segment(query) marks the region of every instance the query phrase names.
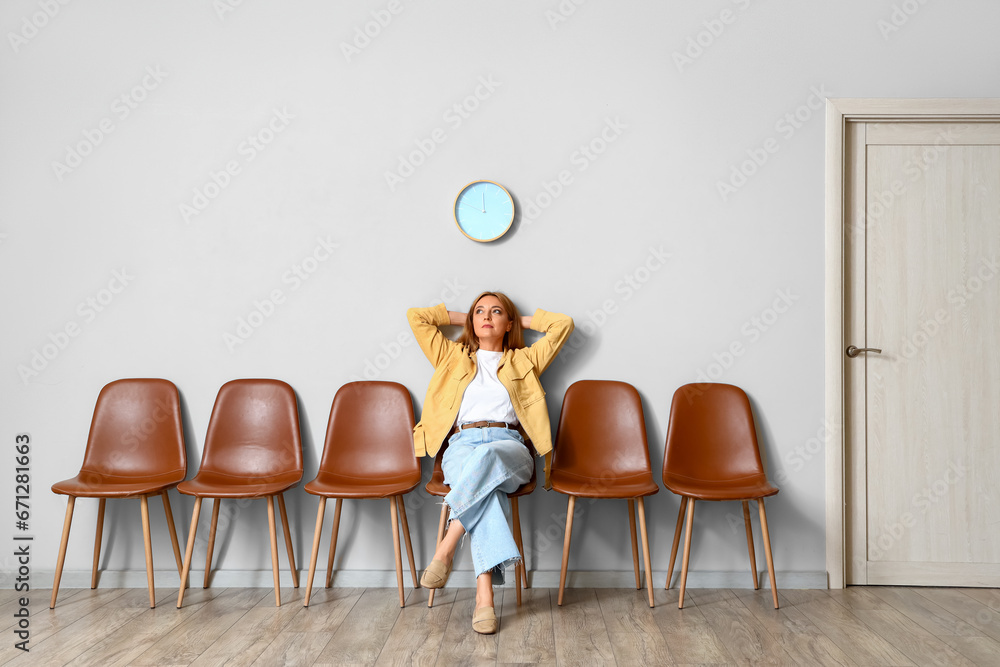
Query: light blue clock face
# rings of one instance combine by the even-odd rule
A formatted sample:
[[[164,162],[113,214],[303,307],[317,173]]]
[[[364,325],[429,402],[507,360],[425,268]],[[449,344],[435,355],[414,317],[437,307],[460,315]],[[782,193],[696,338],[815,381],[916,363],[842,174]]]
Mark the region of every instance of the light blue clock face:
[[[473,240],[482,242],[495,240],[508,231],[514,218],[514,205],[510,194],[500,185],[490,181],[477,181],[466,186],[456,198],[454,212],[455,220],[462,233]]]

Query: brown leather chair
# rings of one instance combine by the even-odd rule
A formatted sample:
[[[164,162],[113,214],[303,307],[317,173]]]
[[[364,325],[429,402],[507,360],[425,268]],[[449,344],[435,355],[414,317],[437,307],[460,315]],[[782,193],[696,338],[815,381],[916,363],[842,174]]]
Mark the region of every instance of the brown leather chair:
[[[178,485],[178,492],[196,497],[183,567],[182,582],[186,580],[189,573],[202,499],[215,498],[208,545],[204,587],[208,587],[221,499],[252,498],[267,497],[271,553],[276,605],[280,607],[280,591],[274,505],[274,497],[278,499],[290,567],[294,586],[299,587],[286,510],[282,493],[294,487],[301,480],[303,468],[299,419],[294,391],[286,382],[269,379],[241,379],[228,382],[221,387],[210,418],[200,468],[195,477]],[[183,582],[178,597],[177,608],[182,607],[184,587]]]
[[[551,488],[569,496],[560,578],[558,604],[562,605],[567,569],[576,497],[628,499],[632,551],[637,591],[641,588],[635,526],[635,507],[638,502],[646,583],[650,607],[654,606],[651,576],[651,568],[643,498],[658,492],[659,488],[653,478],[640,396],[632,385],[616,381],[585,380],[574,383],[567,389],[562,406],[550,474]]]
[[[50,604],[50,609],[55,606],[77,497],[99,498],[91,587],[96,589],[106,500],[110,498],[140,498],[150,607],[155,607],[152,554],[147,497],[158,494],[162,499],[178,570],[181,571],[180,551],[167,491],[183,480],[186,474],[186,457],[178,391],[174,383],[161,379],[122,379],[110,383],[101,390],[95,408],[82,467],[77,477],[53,484],[52,492],[69,496]]]
[[[400,605],[405,606],[398,526],[401,519],[414,587],[418,587],[410,537],[402,496],[415,488],[421,480],[420,466],[414,454],[413,442],[414,415],[409,391],[399,383],[381,381],[361,381],[345,384],[335,395],[331,409],[322,458],[316,478],[304,487],[307,492],[320,496],[304,606],[308,606],[316,567],[327,498],[336,499],[325,587],[331,586],[336,547],[343,499],[388,498]]]
[[[507,495],[511,503],[513,530],[513,536],[520,555],[520,560],[515,566],[515,577],[516,599],[517,605],[521,605],[522,597],[521,588],[530,588],[526,575],[519,512],[518,499],[532,493],[536,486],[536,473],[533,467],[530,480]],[[425,486],[425,490],[431,495],[439,497],[445,497],[451,489],[444,482],[444,476],[442,468],[443,455],[448,445],[447,439],[436,455],[431,479]],[[447,504],[442,502],[442,507],[439,524],[436,544],[441,542],[444,536],[450,509]],[[525,444],[534,457],[534,450],[526,434],[520,431]],[[436,589],[431,589],[428,598],[428,607],[432,607]]]
[[[745,393],[738,387],[726,384],[699,383],[681,386],[673,396],[667,436],[663,470],[664,487],[682,497],[669,563],[666,589],[670,586],[685,509],[687,516],[678,607],[683,607],[689,561],[695,499],[715,501],[738,500],[742,503],[754,588],[759,589],[749,511],[749,499],[757,500],[774,607],[779,608],[772,556],[763,498],[777,494],[779,489],[769,483],[761,460],[750,403]]]

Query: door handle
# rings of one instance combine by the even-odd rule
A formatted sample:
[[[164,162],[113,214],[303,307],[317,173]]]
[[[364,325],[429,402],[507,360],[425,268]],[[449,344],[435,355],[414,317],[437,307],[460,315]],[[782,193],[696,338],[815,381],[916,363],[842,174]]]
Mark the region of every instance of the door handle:
[[[853,358],[857,357],[860,353],[865,352],[872,352],[877,353],[881,355],[882,349],[878,348],[859,348],[853,345],[849,345],[846,349],[846,353],[848,357]]]

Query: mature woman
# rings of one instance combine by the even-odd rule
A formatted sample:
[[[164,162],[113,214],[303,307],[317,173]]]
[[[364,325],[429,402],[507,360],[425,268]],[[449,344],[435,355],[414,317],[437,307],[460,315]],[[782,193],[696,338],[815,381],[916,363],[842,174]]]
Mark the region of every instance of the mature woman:
[[[453,518],[420,582],[426,588],[443,588],[451,571],[453,558],[462,536],[468,531],[478,586],[472,629],[483,634],[493,634],[498,626],[493,604],[492,585],[503,585],[504,566],[516,562],[520,556],[508,525],[509,503],[506,494],[529,480],[535,464],[518,428],[524,429],[537,454],[546,456],[545,470],[547,479],[552,442],[545,395],[538,378],[554,358],[573,330],[572,318],[538,309],[533,316],[521,317],[512,302],[502,293],[486,292],[476,298],[469,313],[449,312],[443,304],[434,307],[409,309],[407,316],[416,339],[435,369],[425,399],[421,420],[413,430],[416,456],[435,456],[447,437],[449,443],[442,460],[442,470],[450,491],[445,498]],[[438,327],[451,324],[465,327],[457,343],[445,337]],[[530,347],[524,347],[523,328],[530,328],[546,334]]]

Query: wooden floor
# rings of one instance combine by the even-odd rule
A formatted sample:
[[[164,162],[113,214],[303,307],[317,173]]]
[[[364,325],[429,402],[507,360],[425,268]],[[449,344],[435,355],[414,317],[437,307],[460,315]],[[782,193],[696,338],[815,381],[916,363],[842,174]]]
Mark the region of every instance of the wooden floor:
[[[479,636],[470,631],[475,589],[444,589],[438,592],[433,610],[426,607],[427,590],[410,590],[405,609],[399,609],[396,589],[315,589],[310,608],[302,608],[302,590],[284,589],[282,607],[276,609],[271,589],[189,589],[182,610],[176,610],[176,591],[158,590],[156,609],[149,609],[146,589],[64,589],[55,611],[47,608],[49,591],[32,591],[31,653],[15,650],[12,623],[16,603],[13,591],[0,591],[0,624],[5,626],[0,664],[57,666],[193,665],[528,665],[819,665],[1000,665],[1000,590],[860,587],[843,590],[781,590],[781,610],[773,610],[769,591],[689,589],[685,610],[676,609],[677,591],[656,590],[656,609],[648,608],[645,593],[626,589],[567,589],[563,607],[556,606],[556,590],[527,589],[522,607],[517,608],[512,590],[496,590],[502,626],[496,636]]]

